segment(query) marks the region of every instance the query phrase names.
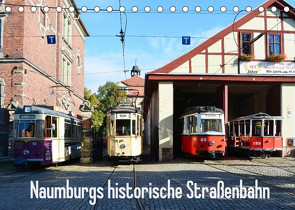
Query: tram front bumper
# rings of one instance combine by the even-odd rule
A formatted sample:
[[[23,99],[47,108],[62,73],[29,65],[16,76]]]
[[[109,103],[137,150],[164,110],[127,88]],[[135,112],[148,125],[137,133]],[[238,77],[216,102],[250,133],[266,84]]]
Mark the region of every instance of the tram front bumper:
[[[195,151],[201,156],[212,156],[210,157],[218,155],[223,155],[224,153],[224,151],[216,150],[218,151],[206,150],[202,150],[204,151],[200,150]]]

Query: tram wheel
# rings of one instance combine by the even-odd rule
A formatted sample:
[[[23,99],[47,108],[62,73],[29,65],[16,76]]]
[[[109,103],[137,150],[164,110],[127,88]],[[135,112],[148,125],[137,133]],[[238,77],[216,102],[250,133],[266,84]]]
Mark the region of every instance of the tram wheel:
[[[266,153],[262,153],[261,156],[262,159],[265,159],[266,157]]]

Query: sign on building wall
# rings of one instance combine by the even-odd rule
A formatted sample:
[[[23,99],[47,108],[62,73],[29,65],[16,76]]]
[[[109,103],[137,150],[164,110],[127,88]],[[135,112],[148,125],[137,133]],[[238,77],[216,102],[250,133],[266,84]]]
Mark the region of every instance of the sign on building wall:
[[[247,62],[241,61],[239,65],[239,73],[242,74],[267,74],[271,75],[284,74],[295,74],[295,62],[265,62],[255,61]]]
[[[56,36],[54,35],[47,35],[47,43],[50,44],[56,44]]]

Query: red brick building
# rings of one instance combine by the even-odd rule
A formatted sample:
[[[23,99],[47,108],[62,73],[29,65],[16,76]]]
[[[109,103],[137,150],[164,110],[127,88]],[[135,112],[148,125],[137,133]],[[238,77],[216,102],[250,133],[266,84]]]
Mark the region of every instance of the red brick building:
[[[85,38],[89,35],[82,21],[79,16],[79,12],[74,0],[41,1],[35,0],[13,0],[9,1],[9,5],[5,5],[6,1],[0,7],[1,40],[0,67],[0,137],[0,155],[7,155],[7,151],[8,140],[10,136],[9,127],[13,118],[13,112],[19,106],[36,104],[38,105],[43,104],[56,107],[76,115],[80,115],[79,106],[83,103],[84,77],[84,46]],[[47,35],[55,35],[56,39],[56,44],[48,44],[47,39]],[[24,7],[24,11],[20,13],[18,5],[30,5]],[[62,9],[60,13],[56,9],[57,7],[74,9]],[[32,13],[31,6],[36,6],[36,11]],[[4,9],[11,6],[11,12]],[[50,8],[48,13],[46,10],[46,5]]]

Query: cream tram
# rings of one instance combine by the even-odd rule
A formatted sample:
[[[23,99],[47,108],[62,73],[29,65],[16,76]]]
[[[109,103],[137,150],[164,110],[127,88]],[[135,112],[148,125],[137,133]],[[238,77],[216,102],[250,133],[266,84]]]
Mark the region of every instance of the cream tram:
[[[259,155],[263,158],[275,151],[282,151],[283,145],[283,140],[281,131],[282,129],[282,123],[283,117],[279,116],[271,116],[265,113],[258,113],[251,115],[237,118],[229,122],[229,138],[230,140],[229,145],[230,149],[240,149],[246,151],[250,155]]]
[[[225,154],[226,141],[225,136],[224,114],[222,110],[213,106],[194,106],[186,109],[184,113],[180,118],[180,122],[182,126],[181,140],[182,150],[183,153],[195,156],[207,156],[211,157],[220,156],[224,156]]]
[[[113,160],[119,161],[120,160],[139,161],[142,154],[142,133],[143,129],[142,122],[142,115],[139,109],[133,106],[129,103],[120,103],[119,105],[110,108],[107,114],[107,149],[108,157]]]
[[[24,106],[24,108],[17,109],[14,115],[13,141],[14,143],[14,161],[15,165],[26,165],[32,163],[44,165],[62,162],[71,159],[80,157],[81,141],[81,120],[77,118],[46,108],[37,106]]]

